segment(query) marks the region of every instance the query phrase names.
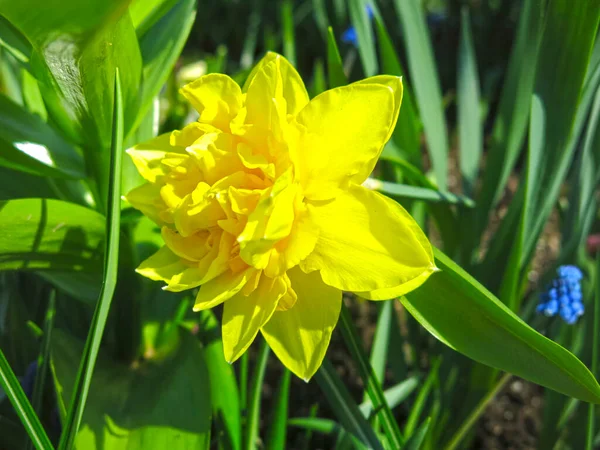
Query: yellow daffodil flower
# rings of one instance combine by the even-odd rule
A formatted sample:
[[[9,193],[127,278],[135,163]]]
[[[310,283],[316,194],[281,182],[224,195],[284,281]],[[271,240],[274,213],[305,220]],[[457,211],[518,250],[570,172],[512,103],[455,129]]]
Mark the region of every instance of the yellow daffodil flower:
[[[371,173],[382,150],[394,130],[402,98],[402,83],[399,77],[377,76],[325,92],[311,100],[298,73],[283,56],[269,52],[251,73],[242,89],[228,75],[208,74],[182,88],[182,93],[199,113],[198,121],[127,151],[147,183],[129,192],[126,199],[161,227],[165,245],[136,269],[141,275],[167,283],[164,289],[175,292],[200,287],[193,310],[204,310],[224,302],[222,329],[225,358],[232,363],[245,352],[259,331],[285,366],[307,381],[321,365],[340,312],[343,291],[349,291],[369,300],[382,300],[401,296],[421,285],[436,270],[430,243],[412,217],[397,203],[361,185]]]

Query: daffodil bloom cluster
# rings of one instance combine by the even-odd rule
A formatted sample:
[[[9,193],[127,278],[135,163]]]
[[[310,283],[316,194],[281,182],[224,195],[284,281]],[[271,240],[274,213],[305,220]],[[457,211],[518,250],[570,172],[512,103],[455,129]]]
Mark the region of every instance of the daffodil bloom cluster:
[[[399,204],[362,186],[374,167],[395,126],[402,98],[401,78],[390,76],[378,76],[328,91],[310,100],[300,76],[284,57],[269,52],[252,71],[242,89],[227,75],[208,74],[185,86],[181,92],[199,113],[198,121],[127,151],[147,183],[131,191],[125,198],[161,227],[165,245],[136,269],[142,275],[166,283],[165,290],[178,291],[200,287],[193,310],[199,311],[223,303],[222,332],[225,357],[230,363],[242,355],[260,331],[280,360],[299,377],[308,380],[321,365],[340,312],[343,291],[351,291],[366,299],[379,300],[400,296],[420,286],[436,269],[430,244],[419,226]]]

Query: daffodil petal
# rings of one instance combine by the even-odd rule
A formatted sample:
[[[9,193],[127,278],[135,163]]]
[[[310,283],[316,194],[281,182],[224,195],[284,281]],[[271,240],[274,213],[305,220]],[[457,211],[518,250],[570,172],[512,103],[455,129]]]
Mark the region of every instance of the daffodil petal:
[[[323,200],[333,198],[342,190],[348,187],[351,180],[360,180],[367,171],[371,171],[389,135],[390,128],[396,119],[393,88],[380,84],[353,84],[327,91],[316,97],[298,114],[296,121],[301,131],[296,152],[293,156],[299,178],[307,198],[313,200]]]
[[[238,293],[248,281],[255,271],[254,269],[251,268],[235,273],[227,271],[202,285],[197,295],[193,309],[195,311],[200,311],[212,308],[229,299]]]
[[[287,311],[276,311],[261,331],[271,348],[285,366],[296,375],[307,381],[311,378],[320,366],[328,348],[332,332],[337,322],[341,308],[342,295],[340,291],[325,284],[317,272],[306,274],[296,267],[288,272],[292,287],[297,296],[296,303]]]
[[[230,363],[236,360],[243,354],[253,341],[261,327],[269,320],[276,309],[280,298],[286,293],[286,284],[282,277],[271,279],[262,275],[257,288],[250,295],[245,296],[240,292],[228,300],[224,305],[222,331],[225,358]]]
[[[168,152],[170,152],[178,150],[170,145],[170,136],[168,132],[144,143],[135,146],[125,151],[131,158],[135,166],[142,177],[148,181],[153,183],[166,174],[162,161]]]
[[[394,104],[393,121],[390,125],[385,142],[387,142],[391,137],[396,125],[403,97],[403,89],[402,78],[400,77],[388,75],[378,75],[358,81],[352,84],[358,85],[363,84],[375,84],[387,86],[392,89],[394,96]],[[365,165],[363,170],[351,180],[357,184],[362,184],[368,177],[371,173],[379,156],[379,153],[370,165]]]
[[[310,205],[312,220],[321,229],[314,251],[300,264],[304,271],[319,270],[325,283],[342,290],[356,292],[374,291],[371,298],[380,299],[384,294],[393,297],[399,292],[405,293],[419,286],[436,270],[431,246],[425,235],[411,216],[397,203],[378,193],[357,185],[351,185],[348,191],[339,195],[331,202]]]
[[[238,84],[228,76],[220,74],[210,74],[204,76],[193,82],[184,86],[181,90],[182,95],[190,102],[200,115],[199,121],[203,123],[208,123],[226,132],[230,129],[230,122],[238,113],[242,105],[242,93]]]
[[[176,255],[165,245],[155,253],[145,260],[140,265],[136,270],[139,274],[156,281],[162,281],[166,283],[165,290],[178,292],[196,287],[200,285],[202,281],[202,274],[195,263],[183,259]]]
[[[253,69],[249,75],[243,87],[245,93],[259,71],[264,70],[265,65],[271,62],[275,61],[282,80],[282,94],[287,104],[287,114],[296,115],[309,101],[309,97],[301,77],[293,66],[289,62],[285,57],[273,52],[268,52]]]
[[[129,203],[136,209],[140,211],[151,220],[160,226],[164,225],[165,222],[161,216],[161,212],[165,210],[167,206],[165,205],[160,196],[160,186],[152,183],[145,183],[131,190],[124,198]]]

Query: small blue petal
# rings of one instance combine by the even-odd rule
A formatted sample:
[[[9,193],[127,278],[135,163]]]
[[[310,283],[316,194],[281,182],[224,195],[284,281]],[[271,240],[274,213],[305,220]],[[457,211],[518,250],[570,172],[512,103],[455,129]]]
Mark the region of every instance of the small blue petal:
[[[573,291],[575,292],[571,292],[569,296],[571,299],[571,300],[575,302],[583,300],[582,299],[582,295],[581,291]]]
[[[341,38],[342,42],[346,43],[351,44],[356,47],[358,46],[357,34],[355,29],[354,27],[350,27],[342,33]]]
[[[571,309],[574,311],[572,312],[578,316],[582,315],[584,312],[584,306],[582,302],[578,301],[571,303]]]
[[[569,306],[571,303],[571,299],[566,295],[561,295],[559,298],[559,302],[561,306]]]
[[[554,299],[558,298],[558,293],[557,289],[553,288],[550,288],[548,291],[548,295],[549,297]]]

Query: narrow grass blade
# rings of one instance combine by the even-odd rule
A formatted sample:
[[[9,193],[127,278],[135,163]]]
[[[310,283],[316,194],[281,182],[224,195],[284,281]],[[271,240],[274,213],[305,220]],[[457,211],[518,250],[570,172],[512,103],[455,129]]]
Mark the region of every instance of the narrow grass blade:
[[[504,189],[509,176],[520,153],[527,128],[539,46],[542,37],[544,6],[544,0],[531,0],[523,3],[515,42],[508,65],[506,80],[503,87],[497,116],[493,127],[490,148],[487,159],[486,168],[483,174],[482,191],[477,199],[478,209],[474,244],[486,227],[489,213],[499,198]]]
[[[395,0],[396,10],[403,29],[404,40],[409,64],[408,65],[421,119],[424,127],[429,154],[431,158],[437,185],[442,190],[447,189],[448,167],[448,144],[440,83],[437,74],[433,52],[424,17],[421,4],[418,0]]]
[[[358,47],[358,51],[362,64],[364,72],[367,77],[375,75],[378,70],[378,66],[373,33],[369,16],[367,9],[367,3],[363,0],[349,0],[349,10],[351,23],[356,32]]]
[[[511,378],[512,374],[504,374],[492,389],[488,393],[477,405],[453,436],[446,447],[446,450],[453,450],[458,447],[458,446],[466,436],[476,422],[484,412],[487,406],[495,397]]]
[[[259,353],[256,361],[256,366],[252,378],[252,383],[249,402],[250,401],[247,421],[246,426],[246,433],[245,448],[248,450],[256,450],[258,443],[260,421],[261,399],[261,394],[264,377],[270,349],[265,340],[261,338]]]
[[[482,128],[480,116],[480,103],[479,80],[469,14],[466,5],[461,12],[461,36],[459,46],[457,82],[457,94],[458,126],[460,157],[460,167],[463,184],[463,192],[468,195],[472,195],[478,175],[483,146]]]
[[[422,386],[412,407],[408,418],[405,425],[404,432],[405,436],[412,436],[414,432],[419,418],[425,407],[426,402],[430,392],[437,377],[441,361],[439,358],[434,361],[430,368],[428,376]]]
[[[50,293],[47,310],[44,322],[41,350],[37,360],[37,368],[32,397],[32,406],[38,417],[41,413],[43,397],[49,364],[50,352],[50,346],[54,324],[54,319],[56,311],[56,292],[53,288]],[[30,440],[27,445],[27,449],[32,449],[34,444]]]
[[[281,6],[281,17],[283,28],[282,39],[283,37],[283,55],[290,61],[292,65],[296,66],[296,54],[295,45],[294,28],[293,5],[290,0],[284,0]]]
[[[288,414],[288,409],[289,393],[291,377],[291,371],[284,369],[279,386],[275,407],[274,409],[269,432],[267,444],[267,448],[273,450],[279,449],[284,450],[286,447],[286,433]]]
[[[53,447],[44,429],[35,413],[20,384],[18,379],[12,370],[1,349],[0,350],[0,385],[13,406],[25,429],[38,450],[51,450]]]
[[[59,446],[60,450],[70,450],[73,446],[83,415],[92,377],[109,311],[116,286],[118,269],[120,221],[120,196],[122,148],[124,130],[123,125],[123,108],[121,88],[118,69],[115,75],[114,107],[113,116],[113,127],[110,159],[110,176],[108,181],[109,193],[108,199],[106,241],[104,276],[99,300],[96,307],[84,349],[73,391],[71,402],[61,436]]]
[[[325,0],[312,0],[312,4],[313,14],[315,21],[325,42],[327,39],[329,21],[326,8]]]
[[[288,421],[289,426],[300,428],[307,430],[314,431],[324,434],[330,435],[331,434],[336,434],[340,437],[348,437],[355,449],[359,450],[368,449],[365,445],[352,434],[348,432],[341,425],[334,421],[329,419],[319,418],[307,417],[305,418],[293,418]]]
[[[256,48],[258,35],[261,21],[262,8],[263,0],[253,0],[250,16],[248,19],[248,26],[240,60],[240,65],[242,69],[248,69],[253,65]]]
[[[327,84],[325,76],[325,72],[323,63],[321,59],[317,59],[314,64],[312,86],[309,92],[310,92],[311,97],[314,97],[325,91],[327,88],[326,86]]]
[[[420,135],[421,127],[417,112],[414,103],[412,88],[409,83],[405,76],[403,79],[403,94],[402,103],[396,127],[393,134],[393,139],[397,146],[400,154],[395,156],[407,158],[414,164],[420,166],[422,158],[420,150]],[[375,17],[378,44],[381,61],[381,69],[382,73],[398,76],[404,76],[404,71],[393,44],[381,18]]]
[[[593,341],[591,371],[594,376],[596,376],[598,372],[598,345],[600,330],[600,253],[598,253],[596,260],[596,274],[595,278],[596,282],[596,286],[594,300]],[[586,450],[593,450],[594,446],[595,407],[597,406],[593,404],[588,404],[588,418],[586,440]]]
[[[353,434],[366,446],[373,449],[382,450],[383,446],[379,441],[375,433],[358,408],[344,384],[339,378],[329,360],[325,359],[322,365],[315,375],[315,378],[335,415],[346,430]]]
[[[407,379],[384,391],[384,395],[389,406],[392,409],[402,403],[418,386],[419,382],[419,378],[415,376]],[[374,409],[371,400],[365,400],[359,407],[361,411],[366,418],[370,417]]]
[[[342,334],[347,347],[355,363],[356,363],[363,382],[367,388],[367,392],[373,404],[375,410],[378,411],[377,416],[386,436],[389,441],[392,448],[400,448],[405,441],[399,429],[396,421],[386,401],[380,382],[377,378],[369,362],[349,312],[346,306],[343,303],[340,317]]]
[[[409,438],[402,450],[417,450],[421,449],[430,427],[432,421],[430,416],[419,426]]]
[[[343,65],[332,28],[328,27],[327,54],[327,66],[329,86],[330,89],[337,87],[347,85],[347,78],[344,72]]]
[[[440,203],[444,203],[455,204],[467,207],[474,207],[475,203],[470,198],[448,192],[444,192],[427,188],[396,183],[382,181],[370,178],[365,181],[365,186],[391,196]]]

